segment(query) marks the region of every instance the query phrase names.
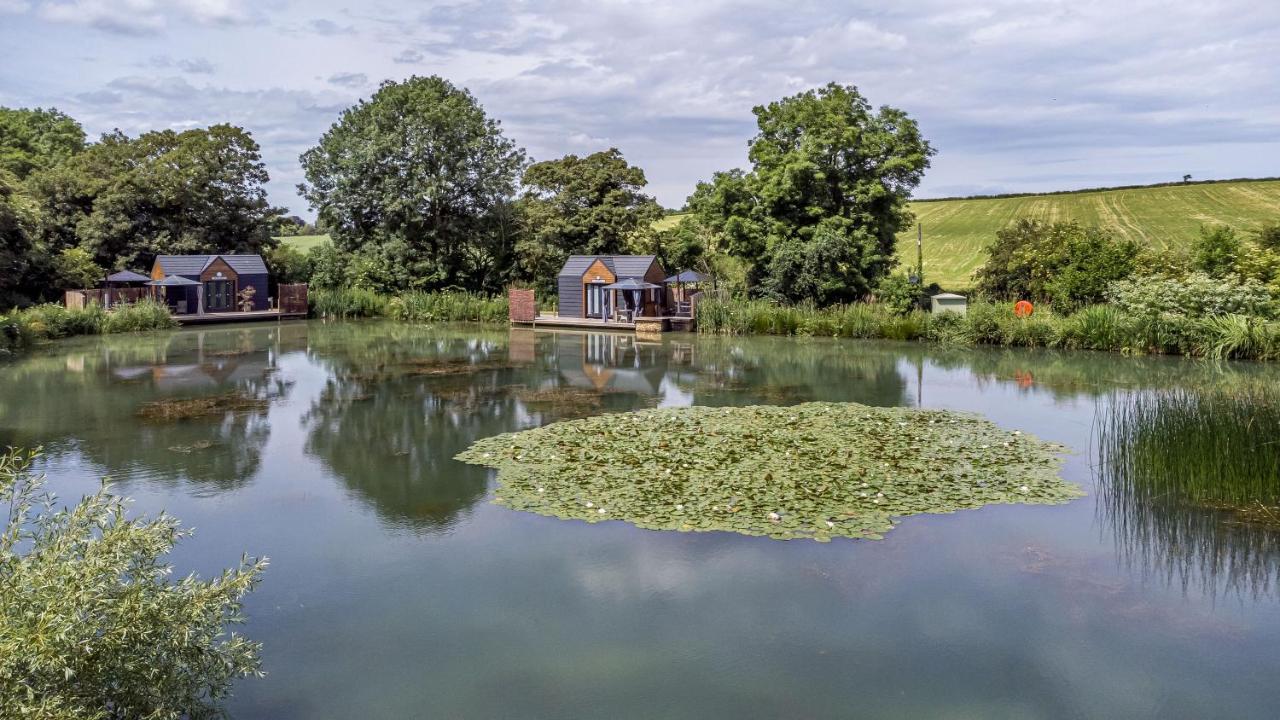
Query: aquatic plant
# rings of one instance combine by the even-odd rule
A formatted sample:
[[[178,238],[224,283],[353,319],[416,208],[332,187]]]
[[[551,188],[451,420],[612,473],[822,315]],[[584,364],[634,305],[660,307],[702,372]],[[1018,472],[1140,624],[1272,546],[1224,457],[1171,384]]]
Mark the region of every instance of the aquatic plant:
[[[1079,488],[1058,478],[1061,447],[1003,429],[977,416],[946,411],[872,407],[853,403],[809,403],[795,406],[695,407],[600,415],[484,439],[456,457],[464,462],[497,468],[500,486],[494,501],[519,510],[590,521],[618,519],[649,529],[697,531],[720,530],[785,539],[878,538],[894,526],[894,517],[926,513],[945,513],[997,503],[1063,503],[1081,495]]]
[[[269,405],[269,400],[256,395],[237,391],[220,394],[190,398],[158,400],[142,404],[137,411],[138,417],[148,421],[169,422],[207,416],[216,416],[231,412],[248,412],[265,410]]]
[[[1112,398],[1099,425],[1099,514],[1113,531],[1122,556],[1138,567],[1159,569],[1185,588],[1194,583],[1213,593],[1223,588],[1259,594],[1274,590],[1280,577],[1280,420],[1280,391],[1262,384],[1226,389],[1141,392]]]

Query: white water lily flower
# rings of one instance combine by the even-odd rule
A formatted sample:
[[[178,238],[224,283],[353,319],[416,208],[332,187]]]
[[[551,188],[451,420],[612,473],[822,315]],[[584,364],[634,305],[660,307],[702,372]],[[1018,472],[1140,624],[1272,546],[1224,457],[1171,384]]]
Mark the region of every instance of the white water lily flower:
[[[594,507],[594,506],[593,502],[589,501],[588,500],[585,504],[586,508],[590,508]]]
[[[605,512],[606,512],[604,508],[600,508],[597,510],[598,514],[605,514]]]
[[[675,509],[678,511],[682,511],[684,508],[683,504],[676,504]]]
[[[1027,485],[1023,485],[1020,489],[1022,493],[1027,493],[1029,492],[1029,488]]]
[[[835,523],[831,521],[827,520],[829,521],[826,521],[826,525],[829,529],[835,527]]]
[[[866,496],[867,498],[868,494],[869,493],[864,492],[860,493],[860,496],[865,498]]]
[[[780,520],[781,516],[776,512],[770,512],[768,515],[768,519],[775,522]]]
[[[543,487],[538,487],[537,490],[538,493],[543,493],[545,492],[545,488]]]

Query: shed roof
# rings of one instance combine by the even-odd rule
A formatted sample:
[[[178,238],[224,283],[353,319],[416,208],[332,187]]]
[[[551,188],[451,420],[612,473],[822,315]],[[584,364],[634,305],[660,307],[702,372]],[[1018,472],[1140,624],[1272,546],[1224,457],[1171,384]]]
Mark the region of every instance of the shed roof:
[[[954,300],[958,299],[961,300],[965,299],[965,296],[953,293],[941,293],[931,296],[933,300],[934,299],[949,300]]]
[[[256,254],[210,254],[208,255],[163,255],[157,256],[156,260],[167,274],[184,275],[198,275],[212,263],[215,259],[220,258],[238,274],[267,274],[267,269],[261,256]]]
[[[558,276],[563,277],[581,277],[597,259],[602,261],[619,280],[627,278],[641,278],[646,274],[656,258],[656,255],[574,255],[569,257]]]

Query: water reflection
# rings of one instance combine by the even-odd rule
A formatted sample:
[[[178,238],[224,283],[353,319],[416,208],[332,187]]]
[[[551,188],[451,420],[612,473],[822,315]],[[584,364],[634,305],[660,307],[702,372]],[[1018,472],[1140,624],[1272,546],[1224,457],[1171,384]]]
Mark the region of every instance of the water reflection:
[[[40,351],[4,369],[5,392],[0,393],[0,443],[17,446],[44,446],[51,457],[75,452],[107,474],[126,482],[140,478],[172,484],[183,480],[221,490],[239,487],[257,473],[270,432],[266,411],[229,412],[183,421],[140,423],[135,415],[146,404],[234,391],[279,400],[288,394],[291,382],[277,373],[277,359],[297,338],[296,330],[283,327],[110,336],[66,342]],[[120,439],[121,428],[135,430],[127,442]]]
[[[1101,411],[1098,426],[1098,517],[1111,532],[1122,562],[1135,571],[1186,590],[1197,588],[1212,596],[1221,593],[1256,597],[1280,591],[1280,446],[1273,441],[1280,429],[1280,399],[1273,385],[1240,381],[1230,385],[1197,390],[1177,389],[1112,394]]]

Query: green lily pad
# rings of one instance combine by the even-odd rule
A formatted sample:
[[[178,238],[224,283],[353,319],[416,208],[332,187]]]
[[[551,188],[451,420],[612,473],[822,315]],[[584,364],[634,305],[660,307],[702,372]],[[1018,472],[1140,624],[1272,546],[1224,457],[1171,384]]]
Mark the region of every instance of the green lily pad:
[[[990,504],[1059,504],[1084,495],[1079,487],[1058,477],[1063,447],[999,427],[979,416],[949,411],[870,407],[852,403],[808,403],[794,406],[692,407],[600,415],[480,440],[456,459],[497,469],[501,488],[495,502],[520,510],[587,521],[620,520],[655,530],[726,531],[785,539],[808,538],[823,541],[836,537],[878,539],[895,526],[894,517],[977,508]]]

